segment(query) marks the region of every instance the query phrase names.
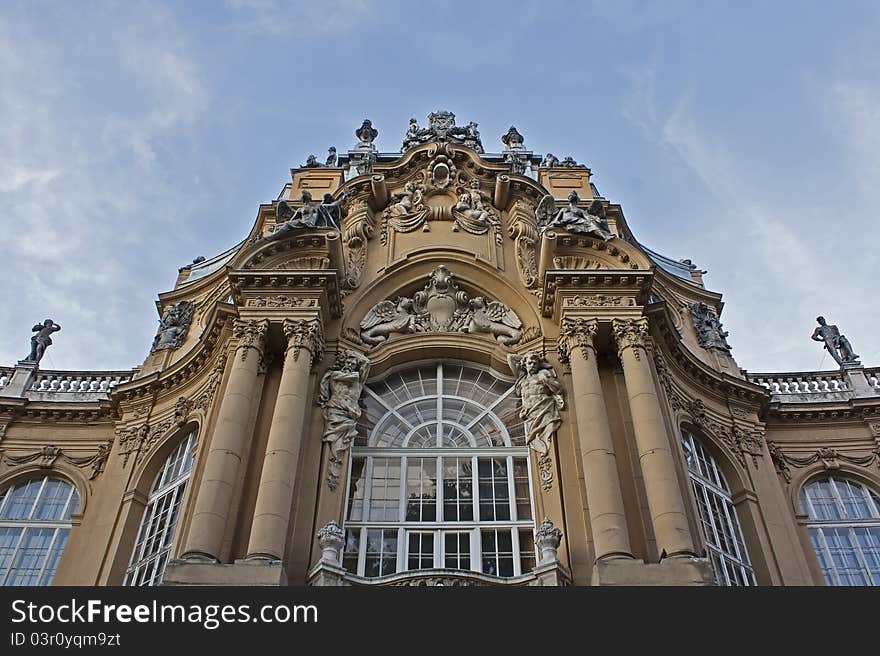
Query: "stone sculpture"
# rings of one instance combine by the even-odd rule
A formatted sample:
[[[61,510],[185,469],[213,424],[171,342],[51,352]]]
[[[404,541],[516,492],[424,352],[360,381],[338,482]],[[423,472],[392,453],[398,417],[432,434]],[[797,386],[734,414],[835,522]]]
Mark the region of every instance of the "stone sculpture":
[[[729,333],[724,331],[715,311],[704,302],[690,304],[690,311],[700,344],[707,349],[718,349],[730,353],[730,347],[726,340]]]
[[[355,136],[359,139],[359,143],[355,147],[356,150],[376,151],[376,147],[373,143],[378,135],[378,131],[372,126],[372,122],[368,119],[365,118],[360,128],[355,131]]]
[[[505,149],[509,151],[520,151],[525,150],[524,143],[524,138],[513,125],[511,126],[506,134],[501,137],[501,141],[505,145]]]
[[[314,154],[310,154],[307,159],[306,163],[304,164],[304,168],[319,168],[323,166],[318,162],[316,157]]]
[[[323,416],[325,423],[323,441],[329,443],[331,456],[329,462],[327,481],[331,489],[335,489],[338,484],[344,454],[350,447],[357,434],[357,422],[361,414],[359,401],[363,387],[367,377],[370,363],[368,358],[359,352],[351,350],[343,350],[338,353],[335,365],[325,373],[321,380],[318,401],[318,405],[323,408]]]
[[[855,354],[848,339],[842,335],[836,325],[828,325],[824,317],[820,316],[816,319],[819,324],[815,329],[811,337],[812,340],[824,343],[824,348],[829,352],[839,365],[852,364],[860,364],[859,360],[859,356]]]
[[[402,190],[391,194],[392,202],[384,213],[385,220],[392,229],[398,232],[411,232],[423,224],[428,215],[428,210],[424,203],[424,189],[413,182],[407,182]]]
[[[562,387],[553,368],[539,352],[532,351],[521,356],[512,354],[508,355],[508,362],[516,378],[514,390],[521,400],[522,405],[519,414],[525,425],[526,439],[528,446],[543,456],[548,455],[553,434],[561,424],[560,410],[564,409],[564,401],[561,393]]]
[[[552,227],[563,229],[572,232],[591,235],[607,241],[615,236],[610,230],[605,215],[604,204],[598,199],[594,199],[587,210],[578,207],[579,197],[576,191],[572,190],[568,196],[569,205],[557,211],[552,196],[547,195],[540,201],[536,211],[538,226],[542,231]]]
[[[280,201],[276,209],[276,225],[274,231],[264,238],[265,241],[275,240],[286,236],[295,231],[324,228],[334,228],[338,230],[342,207],[348,200],[347,190],[343,189],[343,197],[335,202],[331,194],[325,194],[323,202],[319,205],[314,204],[311,193],[308,189],[303,189],[301,196],[301,206],[295,209],[286,201]]]
[[[454,218],[452,229],[456,231],[462,229],[471,234],[485,234],[494,225],[500,223],[491,208],[491,199],[489,195],[481,191],[479,180],[475,178],[470,181],[467,188],[461,187],[456,190],[459,194],[458,201],[452,208],[452,214]]]
[[[396,302],[387,300],[374,305],[360,323],[361,330],[360,337],[364,343],[374,346],[386,341],[392,333],[462,332],[467,333],[491,333],[500,344],[511,345],[519,341],[522,335],[522,322],[513,310],[499,301],[488,301],[482,297],[472,298],[458,287],[453,273],[446,267],[441,265],[433,271],[426,286],[412,298],[398,297]]]
[[[61,326],[57,324],[51,319],[47,319],[41,324],[33,325],[32,332],[36,333],[31,338],[31,349],[29,354],[24,359],[25,362],[33,362],[35,365],[39,363],[46,350],[52,343],[51,334],[61,330]]]
[[[542,160],[539,166],[542,167],[557,167],[560,163],[558,158],[551,153],[547,153]]]
[[[428,119],[428,126],[424,128],[420,127],[416,119],[411,117],[402,145],[402,151],[433,141],[446,141],[471,147],[478,153],[484,152],[476,122],[471,122],[465,127],[455,126],[455,115],[451,112],[442,110],[429,114]]]
[[[181,301],[168,307],[160,320],[160,324],[152,345],[150,353],[165,349],[177,349],[182,345],[193,316],[195,304],[189,301]]]
[[[337,157],[337,151],[335,146],[331,146],[328,150],[328,157],[326,158],[325,165],[327,167],[336,167],[338,158]]]

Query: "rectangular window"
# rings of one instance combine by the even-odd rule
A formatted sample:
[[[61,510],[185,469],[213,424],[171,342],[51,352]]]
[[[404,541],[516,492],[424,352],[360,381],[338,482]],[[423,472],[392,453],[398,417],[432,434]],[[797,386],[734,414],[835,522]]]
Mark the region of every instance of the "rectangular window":
[[[443,458],[443,489],[444,521],[473,521],[473,495],[472,462],[470,458]]]
[[[358,568],[360,537],[360,529],[347,529],[346,532],[342,566],[351,573],[358,573]]]
[[[482,529],[481,534],[481,560],[483,573],[498,576],[508,577],[514,575],[512,537],[510,529]]]
[[[516,507],[516,518],[519,520],[528,520],[532,519],[528,468],[529,466],[527,458],[513,458],[513,465],[514,486]]]
[[[364,480],[366,459],[362,457],[353,457],[351,464],[349,501],[347,512],[347,517],[349,521],[361,521],[363,518],[364,494]]]
[[[536,565],[536,555],[534,541],[534,535],[531,529],[522,528],[518,530],[520,557],[521,573],[526,574],[532,571]]]
[[[510,520],[510,499],[509,494],[507,462],[505,458],[482,458],[478,460],[480,520],[485,521]]]
[[[426,532],[410,532],[408,535],[408,564],[407,568],[410,570],[423,569],[430,569],[434,567],[434,534]]]
[[[437,466],[436,458],[415,458],[409,457],[407,461],[407,474],[406,521],[436,521],[436,514],[437,492],[436,488]]]
[[[369,517],[370,521],[398,521],[400,505],[400,458],[378,458],[372,458],[372,466],[373,470],[372,479]]]
[[[367,534],[367,539],[364,576],[369,577],[377,577],[395,573],[397,569],[397,529],[368,529]]]
[[[468,570],[471,568],[470,555],[470,532],[446,532],[444,535],[444,566],[449,569]]]

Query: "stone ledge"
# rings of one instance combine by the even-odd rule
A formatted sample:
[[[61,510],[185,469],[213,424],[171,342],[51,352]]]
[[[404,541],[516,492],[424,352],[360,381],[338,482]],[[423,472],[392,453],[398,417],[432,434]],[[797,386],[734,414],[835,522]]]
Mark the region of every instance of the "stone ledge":
[[[707,586],[714,585],[714,575],[709,559],[693,558],[670,558],[656,564],[647,564],[640,560],[619,559],[597,562],[594,566],[591,585],[596,586]]]
[[[287,575],[281,562],[251,561],[238,560],[233,564],[225,564],[179,560],[173,560],[168,563],[165,571],[162,585],[171,586],[284,586],[288,584]]]

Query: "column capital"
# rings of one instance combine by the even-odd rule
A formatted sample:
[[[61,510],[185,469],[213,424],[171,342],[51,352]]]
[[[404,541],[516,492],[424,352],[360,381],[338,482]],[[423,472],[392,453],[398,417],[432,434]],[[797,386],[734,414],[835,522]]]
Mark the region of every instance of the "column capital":
[[[598,331],[598,319],[592,319],[569,317],[563,317],[557,345],[559,361],[563,364],[570,367],[570,357],[574,349],[580,348],[584,358],[589,360],[589,351],[591,350],[595,353],[596,349],[593,341]]]
[[[632,348],[635,358],[640,360],[639,348],[644,349],[648,332],[648,322],[647,318],[640,318],[636,319],[612,319],[612,328],[615,340],[618,348],[618,352],[621,357],[623,352],[626,348]]]
[[[240,340],[236,351],[241,351],[241,361],[246,362],[250,350],[255,350],[261,363],[264,359],[267,340],[269,332],[269,322],[267,319],[259,320],[246,320],[236,319],[233,328],[233,335]]]
[[[283,320],[282,329],[287,341],[286,357],[292,355],[294,361],[298,360],[302,349],[306,349],[309,353],[309,362],[310,368],[314,368],[315,364],[320,361],[323,355],[324,346],[323,325],[320,319],[316,318],[308,319],[288,319]]]

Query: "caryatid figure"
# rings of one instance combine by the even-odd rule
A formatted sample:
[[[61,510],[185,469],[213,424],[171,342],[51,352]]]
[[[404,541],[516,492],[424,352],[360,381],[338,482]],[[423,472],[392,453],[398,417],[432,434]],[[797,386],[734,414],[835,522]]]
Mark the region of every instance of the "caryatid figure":
[[[343,350],[338,353],[335,365],[325,373],[321,380],[318,403],[323,409],[324,425],[323,441],[329,443],[331,454],[327,480],[331,489],[336,489],[342,464],[342,454],[349,449],[357,434],[357,422],[361,414],[359,401],[368,373],[370,362],[366,356],[354,350]]]
[[[532,351],[522,356],[508,354],[508,362],[516,378],[514,390],[521,400],[520,418],[524,421],[527,445],[543,456],[548,454],[552,436],[561,424],[560,410],[565,406],[561,392],[562,387],[553,368],[540,353]]]

